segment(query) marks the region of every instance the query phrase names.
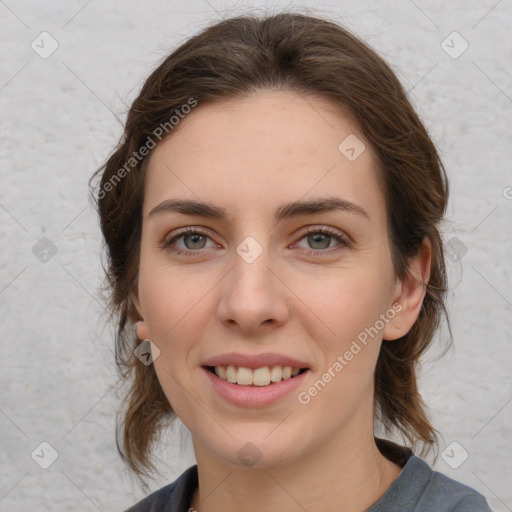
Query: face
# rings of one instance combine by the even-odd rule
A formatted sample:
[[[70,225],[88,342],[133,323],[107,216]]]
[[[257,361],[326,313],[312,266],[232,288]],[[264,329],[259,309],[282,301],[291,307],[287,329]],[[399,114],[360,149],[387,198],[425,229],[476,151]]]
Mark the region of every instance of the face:
[[[395,278],[390,253],[384,197],[378,181],[373,150],[350,120],[339,115],[328,101],[281,91],[265,91],[243,99],[196,107],[182,122],[178,132],[153,149],[146,178],[138,287],[135,300],[141,319],[137,330],[140,339],[151,339],[161,352],[154,362],[159,381],[175,412],[192,433],[195,447],[204,454],[238,465],[244,464],[244,455],[252,456],[257,466],[266,467],[285,463],[331,446],[351,443],[359,432],[373,432],[373,377],[382,337],[392,339],[401,335],[399,299],[404,287]],[[287,365],[300,374],[266,385],[270,379],[287,377],[290,371],[278,369]],[[216,365],[220,377],[211,372]]]

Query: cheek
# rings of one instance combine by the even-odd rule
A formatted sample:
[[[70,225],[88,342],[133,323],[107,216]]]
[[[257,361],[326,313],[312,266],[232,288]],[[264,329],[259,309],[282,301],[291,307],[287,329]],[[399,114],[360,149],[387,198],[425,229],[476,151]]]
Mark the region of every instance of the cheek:
[[[362,271],[355,267],[339,269],[320,278],[297,278],[294,287],[297,296],[304,305],[300,306],[311,320],[311,325],[315,325],[325,333],[324,339],[331,339],[339,343],[347,342],[367,327],[373,325],[386,308],[389,290],[386,280],[381,278],[376,270],[366,268]]]
[[[334,423],[347,420],[362,404],[367,405],[367,400],[373,391],[375,367],[379,356],[382,337],[382,330],[380,324],[376,325],[386,308],[386,283],[373,277],[366,277],[354,271],[345,279],[340,279],[336,282],[331,282],[329,288],[322,288],[322,293],[315,287],[315,292],[310,295],[315,314],[309,314],[303,324],[308,331],[308,336],[315,341],[322,354],[322,358],[317,377],[322,383],[313,384],[313,388],[302,390],[311,395],[311,414],[325,417],[326,406],[331,409],[328,415]],[[323,390],[317,393],[317,389]]]
[[[205,322],[212,316],[206,311],[207,303],[204,296],[212,286],[201,286],[201,279],[182,279],[176,267],[162,265],[153,267],[152,271],[146,272],[139,282],[139,291],[151,340],[160,349],[160,354],[154,363],[158,379],[173,409],[180,417],[188,418],[193,406],[185,390],[190,388],[190,369],[197,358],[198,342],[205,333]]]
[[[144,299],[143,305],[150,333],[154,341],[165,350],[178,339],[181,345],[194,337],[194,331],[200,332],[201,319],[209,318],[204,312],[205,304],[204,297],[207,290],[200,286],[186,285],[178,280],[167,280],[159,278],[143,287]]]
[[[200,309],[201,301],[208,289],[208,282],[197,276],[191,276],[189,272],[184,272],[179,266],[168,263],[164,252],[154,252],[153,248],[144,247],[144,242],[141,253],[139,281],[138,282],[139,298],[153,341],[166,345],[166,340],[172,337],[186,318],[197,314]]]
[[[317,404],[321,414],[321,404],[330,403],[346,404],[333,415],[342,415],[356,408],[373,389],[373,376],[381,345],[382,331],[380,323],[375,327],[380,317],[385,311],[389,292],[387,280],[378,270],[367,267],[362,272],[353,267],[341,269],[324,282],[316,280],[308,280],[309,287],[300,289],[307,305],[311,307],[312,312],[304,310],[302,317],[302,325],[305,329],[309,338],[314,340],[321,354],[321,361],[319,369],[320,379],[330,381]]]

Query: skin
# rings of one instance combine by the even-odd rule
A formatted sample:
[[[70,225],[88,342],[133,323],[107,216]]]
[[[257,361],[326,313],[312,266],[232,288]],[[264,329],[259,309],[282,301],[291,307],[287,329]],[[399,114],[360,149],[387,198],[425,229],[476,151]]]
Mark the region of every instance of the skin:
[[[150,339],[162,352],[154,362],[159,381],[174,410],[192,434],[199,475],[199,487],[190,505],[200,512],[265,510],[270,511],[361,511],[376,502],[400,474],[401,468],[381,455],[374,442],[373,391],[374,371],[382,339],[396,340],[409,331],[419,314],[429,276],[430,250],[427,242],[410,267],[411,275],[400,282],[394,275],[388,238],[385,199],[377,179],[375,157],[369,142],[357,160],[349,161],[337,148],[350,133],[365,141],[355,124],[341,115],[329,101],[288,91],[261,91],[246,98],[196,107],[181,123],[177,131],[153,150],[148,169],[144,199],[139,278],[133,298],[141,318],[136,331],[141,339]],[[302,387],[271,406],[252,408],[231,405],[217,395],[200,365],[204,360],[215,355],[235,351],[251,354],[278,352],[308,362],[311,371]],[[357,335],[398,303],[402,309],[306,406],[297,401],[298,392],[308,389],[348,348]],[[369,217],[350,211],[335,210],[275,221],[272,212],[283,202],[336,197],[356,203]],[[162,201],[179,198],[204,201],[225,209],[228,216],[222,220],[169,212],[148,215]],[[264,251],[254,262],[248,264],[235,250],[248,235],[254,238]],[[183,227],[201,227],[208,237],[185,236],[174,241],[175,248],[193,252],[183,256],[164,246]],[[307,226],[331,228],[351,238],[351,246],[345,246],[332,237],[306,234]],[[236,455],[247,442],[255,444],[261,456],[253,467],[245,467]]]

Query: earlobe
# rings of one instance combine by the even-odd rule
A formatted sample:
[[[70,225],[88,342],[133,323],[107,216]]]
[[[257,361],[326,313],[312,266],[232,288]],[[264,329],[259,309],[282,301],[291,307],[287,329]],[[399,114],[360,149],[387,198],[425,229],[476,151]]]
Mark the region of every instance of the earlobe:
[[[401,307],[392,320],[384,327],[383,336],[383,340],[395,340],[400,338],[407,334],[413,326],[417,319],[420,313],[426,293],[427,284],[430,278],[431,256],[431,244],[428,238],[425,238],[417,255],[411,260],[404,278],[397,282],[396,290],[394,298],[394,303],[399,303]]]
[[[142,340],[150,339],[149,330],[147,323],[143,320],[141,320],[136,323],[136,327],[137,337]]]
[[[133,290],[129,292],[129,297],[136,311],[137,319],[135,323],[136,332],[139,339],[144,340],[149,338],[149,329],[146,321],[145,321],[141,305],[136,292]]]

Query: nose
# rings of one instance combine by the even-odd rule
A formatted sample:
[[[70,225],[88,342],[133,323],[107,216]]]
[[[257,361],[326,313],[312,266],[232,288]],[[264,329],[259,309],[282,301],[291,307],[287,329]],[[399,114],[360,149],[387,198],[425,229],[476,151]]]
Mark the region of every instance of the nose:
[[[264,251],[253,261],[244,258],[242,253],[234,253],[233,260],[233,268],[222,282],[218,307],[218,319],[228,328],[238,330],[239,334],[256,335],[259,331],[267,333],[276,328],[285,324],[289,316],[289,303],[287,289],[277,272],[271,268],[271,261],[268,251]]]

